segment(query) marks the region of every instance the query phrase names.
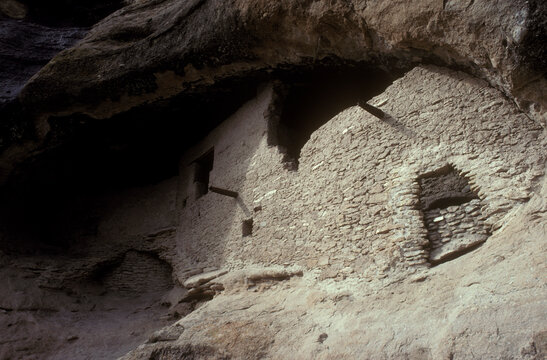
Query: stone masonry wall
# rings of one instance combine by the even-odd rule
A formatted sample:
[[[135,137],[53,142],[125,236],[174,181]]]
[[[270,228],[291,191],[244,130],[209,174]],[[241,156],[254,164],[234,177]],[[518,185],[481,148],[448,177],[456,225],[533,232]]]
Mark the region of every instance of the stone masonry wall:
[[[242,263],[291,264],[322,268],[322,278],[352,276],[384,278],[395,269],[412,271],[417,267],[429,266],[431,249],[420,204],[420,177],[450,165],[469,182],[470,188],[480,199],[481,226],[494,232],[503,226],[509,214],[528,200],[538,179],[544,174],[546,141],[542,134],[542,127],[517,110],[502,94],[481,81],[461,73],[434,67],[417,67],[395,82],[382,94],[369,102],[385,111],[386,117],[380,120],[357,106],[344,110],[315,132],[302,150],[298,172],[287,170],[282,165],[283,156],[278,149],[267,145],[268,115],[267,109],[273,92],[268,86],[184,156],[181,162],[179,196],[180,221],[177,233],[177,244],[181,262],[176,272],[184,278],[186,268],[198,266],[206,267],[235,266]],[[196,199],[193,195],[192,162],[214,147],[214,162],[209,184],[240,193],[237,199],[210,192]],[[252,235],[242,236],[242,222],[253,218]],[[457,218],[461,209],[445,210]],[[479,211],[475,202],[466,206],[475,206],[471,211]]]
[[[419,179],[420,191],[420,208],[423,213],[429,244],[429,263],[434,264],[459,256],[481,244],[489,238],[490,228],[484,223],[485,217],[481,212],[482,204],[477,194],[472,191],[468,181],[449,165]]]
[[[430,210],[424,214],[424,221],[426,225],[430,247],[429,262],[435,263],[443,260],[481,243],[487,240],[489,236],[488,228],[484,223],[485,218],[481,213],[481,203],[477,198],[468,203],[457,206],[451,206],[442,209],[438,208]]]
[[[264,115],[272,98],[272,87],[268,86],[259,90],[257,97],[246,104],[233,115],[210,133],[207,137],[185,155],[180,161],[179,208],[181,213],[177,241],[179,255],[182,260],[178,267],[177,272],[200,265],[206,268],[223,266],[229,257],[252,251],[255,228],[252,235],[243,237],[242,230],[243,222],[255,216],[253,187],[260,181],[256,175],[257,170],[269,187],[265,194],[276,189],[279,185],[275,180],[278,173],[289,177],[293,175],[283,169],[282,156],[276,148],[267,146],[267,123]],[[213,167],[209,175],[209,185],[240,193],[238,199],[211,192],[199,197],[198,193],[204,186],[195,184],[196,161],[207,153],[213,149]],[[253,220],[253,227],[261,226]],[[262,161],[269,165],[263,167]]]
[[[140,296],[144,294],[167,292],[172,286],[171,269],[166,263],[155,257],[146,253],[134,251],[129,251],[124,256],[120,264],[114,268],[101,279],[106,290],[112,292],[126,296]]]

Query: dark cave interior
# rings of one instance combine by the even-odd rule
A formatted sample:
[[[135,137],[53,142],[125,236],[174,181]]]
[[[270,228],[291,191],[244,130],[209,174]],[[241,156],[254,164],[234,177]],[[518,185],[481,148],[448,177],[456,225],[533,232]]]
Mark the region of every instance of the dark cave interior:
[[[20,2],[26,5],[28,9],[28,18],[33,22],[43,25],[54,27],[88,27],[96,23],[110,14],[124,6],[124,0],[52,0],[48,1],[34,0],[21,0]]]

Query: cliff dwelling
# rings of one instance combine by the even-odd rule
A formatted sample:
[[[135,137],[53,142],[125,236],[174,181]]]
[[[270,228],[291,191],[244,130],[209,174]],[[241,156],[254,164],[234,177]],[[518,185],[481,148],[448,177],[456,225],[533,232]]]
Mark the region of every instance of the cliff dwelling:
[[[4,0],[0,2],[0,202],[0,329],[0,359],[502,359],[536,360],[547,357],[547,330],[545,326],[547,217],[545,82],[545,5],[540,1],[382,2],[353,1],[269,2],[188,0],[54,1],[47,8],[33,0]]]

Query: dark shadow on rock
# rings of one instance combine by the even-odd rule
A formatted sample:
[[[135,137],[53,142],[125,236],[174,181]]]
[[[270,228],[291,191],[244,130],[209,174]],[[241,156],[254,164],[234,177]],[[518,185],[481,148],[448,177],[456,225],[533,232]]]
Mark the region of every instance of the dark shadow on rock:
[[[380,120],[378,121],[381,121],[387,124],[397,131],[412,139],[419,139],[420,137],[415,131],[409,128],[400,122],[394,117],[386,113],[384,113],[384,117]]]

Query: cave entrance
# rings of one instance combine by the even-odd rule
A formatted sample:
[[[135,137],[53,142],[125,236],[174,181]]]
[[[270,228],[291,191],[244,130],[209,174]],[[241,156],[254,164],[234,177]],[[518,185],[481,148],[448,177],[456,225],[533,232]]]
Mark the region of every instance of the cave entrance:
[[[288,168],[294,170],[298,168],[300,153],[303,146],[309,139],[311,134],[337,114],[347,108],[356,104],[360,101],[366,101],[383,92],[394,80],[394,76],[380,69],[361,65],[347,66],[334,66],[320,65],[311,70],[301,74],[297,72],[291,73],[290,77],[280,77],[281,82],[285,85],[277,87],[276,92],[280,103],[275,126],[270,126],[270,132],[269,141],[270,145],[277,145],[285,154],[285,162]]]
[[[490,234],[489,229],[484,222],[484,218],[481,213],[482,204],[476,192],[472,190],[468,180],[464,177],[451,165],[447,165],[433,172],[423,175],[417,179],[421,190],[420,197],[420,205],[429,242],[429,262],[434,265],[453,259],[473,250],[486,241]]]

